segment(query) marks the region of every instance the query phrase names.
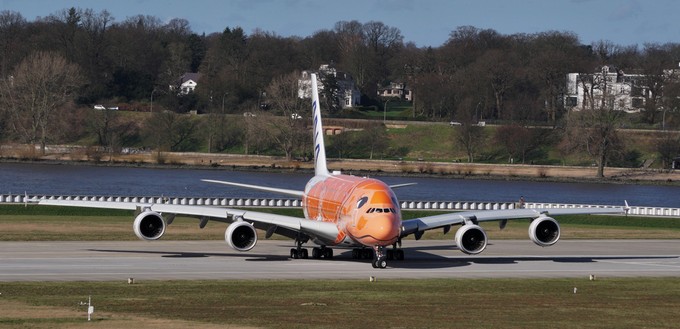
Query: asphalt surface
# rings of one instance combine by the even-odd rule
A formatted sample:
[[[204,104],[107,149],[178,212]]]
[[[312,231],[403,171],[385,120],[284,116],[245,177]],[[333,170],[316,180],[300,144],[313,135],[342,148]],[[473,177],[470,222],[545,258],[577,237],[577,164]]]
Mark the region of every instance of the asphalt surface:
[[[541,248],[526,240],[506,240],[490,241],[486,251],[476,256],[468,256],[455,249],[452,241],[410,241],[404,241],[405,261],[388,261],[388,269],[373,269],[369,260],[351,260],[351,250],[337,249],[333,260],[289,259],[288,254],[293,243],[289,241],[259,241],[257,246],[249,252],[242,253],[233,250],[222,241],[123,241],[33,242],[0,242],[0,281],[93,281],[126,280],[131,277],[137,280],[256,279],[367,279],[372,276],[379,278],[417,279],[430,278],[526,278],[607,277],[680,277],[680,240],[564,240],[549,248]]]

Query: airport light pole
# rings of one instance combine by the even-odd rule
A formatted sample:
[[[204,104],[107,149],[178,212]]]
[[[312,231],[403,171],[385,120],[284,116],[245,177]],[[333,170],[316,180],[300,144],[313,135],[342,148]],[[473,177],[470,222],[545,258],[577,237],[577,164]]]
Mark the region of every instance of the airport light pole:
[[[154,87],[151,93],[150,111],[152,114],[153,112],[153,97],[154,93],[156,90],[156,88]]]
[[[390,100],[391,99],[387,99],[385,102],[384,107],[384,111],[383,124],[385,124],[386,120],[386,112],[388,104]]]

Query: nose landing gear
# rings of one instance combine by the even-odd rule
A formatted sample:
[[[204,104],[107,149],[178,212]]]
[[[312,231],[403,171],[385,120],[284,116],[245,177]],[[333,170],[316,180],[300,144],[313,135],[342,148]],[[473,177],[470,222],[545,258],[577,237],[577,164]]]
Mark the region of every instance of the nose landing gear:
[[[382,246],[375,246],[373,247],[374,251],[374,258],[372,264],[373,268],[385,268],[387,267],[386,256],[384,253],[384,247]]]

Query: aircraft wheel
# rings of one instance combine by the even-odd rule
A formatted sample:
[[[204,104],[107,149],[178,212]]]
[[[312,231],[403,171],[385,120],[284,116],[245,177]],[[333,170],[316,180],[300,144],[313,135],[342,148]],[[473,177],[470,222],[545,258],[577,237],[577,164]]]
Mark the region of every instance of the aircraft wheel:
[[[298,253],[296,249],[291,249],[290,252],[290,258],[294,259],[298,259],[299,257]]]
[[[312,250],[312,258],[315,259],[319,259],[321,257],[321,253],[319,248],[315,247]]]
[[[324,257],[328,259],[332,259],[333,257],[333,250],[329,248],[328,248],[324,250]]]
[[[373,267],[375,268],[379,268],[383,269],[387,267],[387,263],[385,259],[377,259],[372,262]]]
[[[306,259],[309,257],[308,250],[306,249],[301,249],[301,258]]]

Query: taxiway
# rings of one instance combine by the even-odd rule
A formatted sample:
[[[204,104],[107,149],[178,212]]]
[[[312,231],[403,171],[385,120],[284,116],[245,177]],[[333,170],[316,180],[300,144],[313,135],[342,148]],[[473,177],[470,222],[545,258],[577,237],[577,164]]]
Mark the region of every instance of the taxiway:
[[[505,240],[491,241],[485,252],[476,256],[468,256],[455,249],[452,241],[404,241],[406,261],[389,261],[387,269],[373,269],[368,260],[360,261],[351,259],[351,250],[335,249],[334,260],[291,259],[287,257],[293,243],[289,241],[269,240],[260,242],[252,251],[243,253],[234,251],[221,241],[88,241],[66,242],[0,242],[0,281],[94,281],[125,280],[132,277],[136,280],[261,279],[366,279],[370,277],[408,279],[437,278],[535,278],[586,277],[593,275],[600,277],[658,277],[669,276],[680,277],[680,240],[563,240],[553,247],[541,248],[526,240]]]

